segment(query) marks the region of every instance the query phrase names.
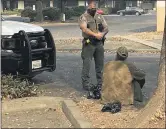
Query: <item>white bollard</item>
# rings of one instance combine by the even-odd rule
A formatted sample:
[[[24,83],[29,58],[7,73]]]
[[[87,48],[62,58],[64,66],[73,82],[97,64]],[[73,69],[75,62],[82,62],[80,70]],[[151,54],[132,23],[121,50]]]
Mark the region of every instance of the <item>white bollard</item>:
[[[65,14],[63,13],[61,13],[61,22],[65,22]]]

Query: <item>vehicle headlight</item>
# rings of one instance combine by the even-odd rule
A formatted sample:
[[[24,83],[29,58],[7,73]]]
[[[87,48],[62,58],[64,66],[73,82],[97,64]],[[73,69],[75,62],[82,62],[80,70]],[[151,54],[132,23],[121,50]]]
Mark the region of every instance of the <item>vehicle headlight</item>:
[[[46,42],[42,42],[37,40],[32,40],[30,41],[31,47],[32,48],[45,48],[47,44]]]
[[[34,48],[38,46],[38,41],[36,40],[31,40],[30,43],[32,48]]]
[[[17,43],[16,39],[4,38],[2,39],[1,40],[1,45],[2,49],[11,50],[16,49],[20,46],[19,42]]]
[[[1,35],[1,38],[12,38],[12,36],[10,35]]]

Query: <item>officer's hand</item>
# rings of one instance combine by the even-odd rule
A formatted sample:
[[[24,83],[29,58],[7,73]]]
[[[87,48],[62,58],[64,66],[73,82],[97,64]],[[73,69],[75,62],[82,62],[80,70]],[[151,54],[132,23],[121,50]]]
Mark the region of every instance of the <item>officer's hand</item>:
[[[99,32],[100,33],[96,33],[95,37],[99,40],[101,40],[103,38],[103,34]]]

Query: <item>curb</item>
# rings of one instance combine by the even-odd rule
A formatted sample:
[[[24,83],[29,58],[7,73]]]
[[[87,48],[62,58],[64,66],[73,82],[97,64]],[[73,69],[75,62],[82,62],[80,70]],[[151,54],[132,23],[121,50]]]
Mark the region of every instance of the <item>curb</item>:
[[[4,17],[21,17],[16,14],[14,14],[12,15],[1,15]]]
[[[65,38],[66,37],[60,38],[58,38],[54,37],[54,39],[55,43],[59,41],[67,40],[71,40],[82,41],[84,39],[77,37]]]
[[[149,52],[160,53],[160,50],[156,49],[141,49],[137,50],[129,49],[128,52],[133,53],[139,53],[140,52],[145,53]],[[81,49],[56,49],[57,52],[80,52],[83,50]],[[105,53],[110,53],[108,52],[112,53],[116,53],[117,50],[115,49],[109,50],[111,49],[105,49]]]
[[[117,36],[117,38],[121,38],[127,41],[128,41],[141,44],[152,48],[150,49],[135,49],[137,50],[131,49],[128,51],[133,52],[140,52],[145,51],[152,52],[150,51],[154,52],[155,51],[160,52],[161,50],[161,44],[156,43],[148,41],[141,40],[134,37],[129,37],[131,36],[127,37],[121,36]],[[74,37],[72,38],[65,38],[61,39],[61,38],[53,40],[55,41],[55,43],[59,41],[68,40],[77,40],[78,42],[82,41],[82,38]],[[81,51],[81,49],[57,49],[57,51]],[[113,37],[109,37],[106,39],[111,40],[113,40],[111,39],[115,37]],[[112,50],[108,49],[105,49],[105,51],[115,51],[111,49]]]
[[[21,98],[13,100],[7,100],[9,101],[2,102],[2,112],[10,113],[11,112],[23,111],[35,109],[41,109],[49,107],[53,107],[58,104],[59,105],[60,103],[63,113],[70,122],[74,127],[75,128],[89,128],[91,127],[91,123],[87,121],[83,115],[81,115],[81,113],[79,109],[74,101],[70,99],[59,97],[45,97],[39,96],[41,97],[31,97]],[[33,102],[33,105],[31,104],[35,99],[36,103],[34,104]],[[4,106],[3,102],[4,103],[6,104]],[[14,105],[15,104],[17,105]]]
[[[66,25],[64,26],[73,25],[78,25],[78,23],[62,23],[58,22],[56,23],[30,23],[32,24],[41,26],[45,27],[43,26],[63,26]]]
[[[2,106],[2,109],[3,112],[8,112],[21,111],[35,109],[42,109],[48,107],[48,104],[50,101],[55,103],[52,104],[49,104],[49,106],[53,106],[57,104],[57,103],[61,103],[63,100],[63,98],[59,97],[43,97],[39,96],[41,97],[31,97],[21,98],[13,100],[6,101],[4,106]],[[38,101],[33,105],[31,105],[32,100],[33,101]],[[12,101],[13,102],[16,102],[13,104],[17,104],[18,105],[13,105]],[[2,102],[2,105],[3,105],[4,102]],[[29,106],[30,105],[32,106]],[[13,108],[14,107],[16,108]]]
[[[75,103],[71,100],[64,100],[62,103],[62,109],[64,113],[68,119],[75,128],[91,128],[91,123],[86,120],[85,119],[79,110]]]
[[[134,37],[124,37],[122,36],[120,37],[131,41],[137,42],[144,45],[151,47],[156,49],[161,50],[161,45],[153,42],[141,40]]]

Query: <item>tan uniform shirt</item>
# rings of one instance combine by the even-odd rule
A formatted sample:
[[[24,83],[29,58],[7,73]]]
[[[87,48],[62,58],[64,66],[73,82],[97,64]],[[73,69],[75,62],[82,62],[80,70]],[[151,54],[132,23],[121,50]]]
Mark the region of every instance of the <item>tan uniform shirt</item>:
[[[93,17],[89,14],[86,12],[85,13],[81,15],[78,21],[80,27],[81,24],[86,24],[87,25],[87,29],[88,28],[92,31],[97,33],[99,29],[98,26],[100,24],[102,24],[104,28],[103,32],[106,33],[108,33],[108,26],[103,16],[97,13],[96,13],[94,17]],[[82,36],[85,38],[86,38],[90,37],[86,34],[82,32]]]

